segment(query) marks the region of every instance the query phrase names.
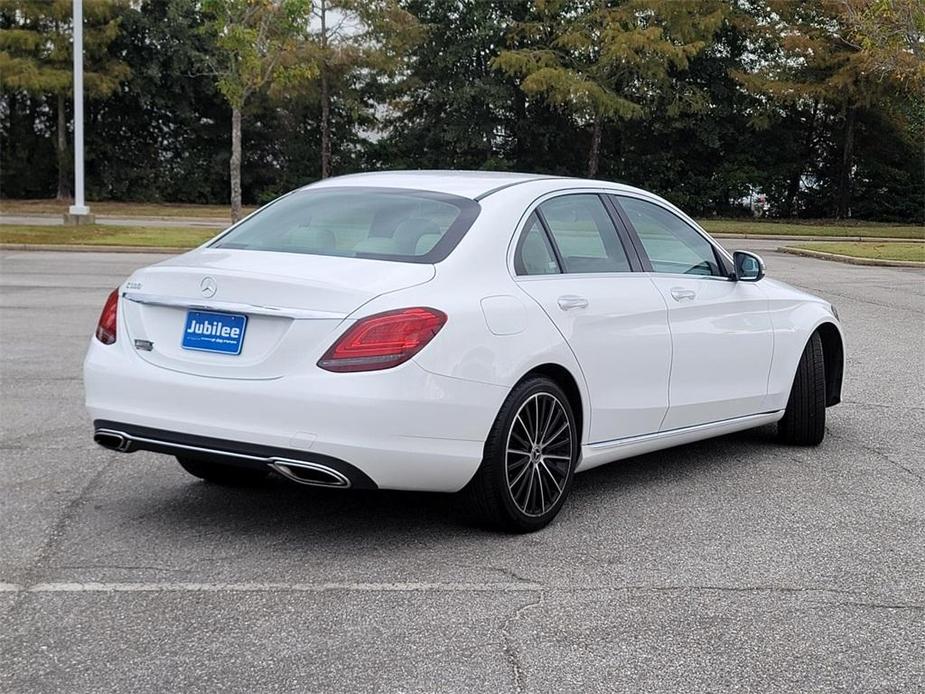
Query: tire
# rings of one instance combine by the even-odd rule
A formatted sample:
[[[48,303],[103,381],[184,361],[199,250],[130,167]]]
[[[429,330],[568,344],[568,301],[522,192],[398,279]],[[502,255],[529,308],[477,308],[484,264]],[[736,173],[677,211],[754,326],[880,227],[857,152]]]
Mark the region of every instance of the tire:
[[[778,436],[781,441],[790,445],[813,446],[820,444],[825,436],[825,403],[826,399],[825,386],[825,369],[822,340],[818,332],[810,337],[799,362],[784,416],[778,423]]]
[[[187,473],[211,483],[227,486],[248,486],[257,484],[263,481],[268,475],[268,470],[240,467],[233,465],[217,463],[206,460],[178,456],[177,460],[179,464]]]
[[[579,436],[574,415],[567,396],[556,383],[546,377],[532,377],[518,384],[504,402],[487,438],[482,464],[467,488],[470,506],[480,522],[511,532],[523,533],[536,531],[548,525],[560,510],[571,489],[579,446]]]

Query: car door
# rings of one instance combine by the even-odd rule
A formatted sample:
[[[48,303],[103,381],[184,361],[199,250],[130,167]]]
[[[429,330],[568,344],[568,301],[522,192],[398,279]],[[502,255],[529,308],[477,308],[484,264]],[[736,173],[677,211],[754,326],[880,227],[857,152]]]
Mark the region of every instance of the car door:
[[[514,251],[514,272],[519,285],[540,305],[559,330],[577,358],[586,381],[590,399],[590,444],[656,432],[667,410],[671,349],[665,305],[658,291],[646,275],[632,270],[643,268],[624,230],[617,231],[612,213],[602,197],[593,193],[570,193],[543,201],[529,216]]]
[[[648,276],[661,293],[667,306],[672,340],[672,358],[668,412],[661,429],[669,430],[724,420],[761,412],[766,397],[768,377],[773,351],[773,332],[767,299],[760,284],[731,280],[723,256],[704,235],[666,207],[647,200],[628,196],[618,196],[618,207],[635,238],[638,251],[651,272]]]

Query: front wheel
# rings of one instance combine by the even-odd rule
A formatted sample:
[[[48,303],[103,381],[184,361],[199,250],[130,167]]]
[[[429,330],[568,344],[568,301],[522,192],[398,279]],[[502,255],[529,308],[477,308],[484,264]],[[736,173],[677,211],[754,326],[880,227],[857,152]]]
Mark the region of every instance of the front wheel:
[[[822,442],[825,434],[825,367],[822,340],[817,331],[811,337],[806,346],[799,362],[784,416],[778,423],[778,436],[782,442],[793,445],[814,446]]]
[[[182,457],[178,456],[177,461],[184,470],[190,474],[205,481],[226,486],[247,486],[259,483],[267,477],[269,470],[247,468],[224,464],[196,458]]]
[[[522,382],[515,387],[502,406],[488,437],[482,464],[468,488],[473,507],[483,521],[513,532],[531,532],[546,526],[559,512],[571,488],[578,451],[579,439],[574,415],[567,396],[556,383],[546,377],[535,377]]]

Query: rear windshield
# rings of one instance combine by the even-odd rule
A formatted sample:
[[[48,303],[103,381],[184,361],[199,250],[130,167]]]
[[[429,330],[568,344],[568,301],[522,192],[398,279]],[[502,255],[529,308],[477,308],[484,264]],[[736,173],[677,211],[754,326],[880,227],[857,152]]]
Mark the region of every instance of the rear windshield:
[[[427,191],[350,187],[297,191],[270,204],[215,241],[211,247],[283,252],[428,263],[438,262],[446,257],[470,227],[480,211],[478,203],[466,198]]]

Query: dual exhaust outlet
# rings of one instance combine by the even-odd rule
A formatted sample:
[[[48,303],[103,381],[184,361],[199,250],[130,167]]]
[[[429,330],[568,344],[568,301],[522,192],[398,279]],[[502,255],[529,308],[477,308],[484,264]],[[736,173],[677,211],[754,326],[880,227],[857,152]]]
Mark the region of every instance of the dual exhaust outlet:
[[[106,429],[97,429],[94,433],[94,441],[105,448],[120,452],[129,453],[138,450],[152,450],[156,452],[187,453],[192,452],[213,455],[218,459],[227,458],[243,459],[265,464],[279,474],[291,481],[308,486],[346,488],[351,486],[351,480],[339,471],[319,463],[273,456],[269,457],[225,451],[155,439],[133,436],[124,432]]]
[[[97,430],[94,434],[94,441],[105,448],[121,452],[131,452],[135,450],[132,446],[132,440],[125,433],[106,430]]]

